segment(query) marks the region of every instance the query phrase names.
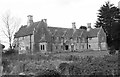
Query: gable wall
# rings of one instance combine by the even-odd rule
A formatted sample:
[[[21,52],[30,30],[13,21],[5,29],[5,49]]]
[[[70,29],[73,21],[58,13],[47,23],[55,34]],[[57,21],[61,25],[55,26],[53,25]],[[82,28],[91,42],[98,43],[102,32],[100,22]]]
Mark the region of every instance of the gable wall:
[[[17,38],[19,43],[19,45],[18,50],[21,51],[26,51],[22,53],[29,53],[30,49],[30,36],[23,36],[25,37],[21,37]]]
[[[92,38],[88,38],[88,49],[98,50],[99,46],[98,48],[98,37],[94,37]],[[90,46],[90,47],[89,48],[89,46]]]
[[[43,35],[45,35],[45,39],[47,42],[47,51],[51,51],[52,47],[51,49],[51,43],[52,39],[51,41],[51,36],[47,27],[47,24],[41,21],[38,26],[34,35],[34,43],[35,41],[34,47],[34,51],[37,52],[41,52],[39,48],[39,46],[40,40]]]
[[[99,46],[101,50],[106,50],[107,49],[106,36],[106,35],[103,29],[101,27],[100,33],[98,35],[99,42]]]

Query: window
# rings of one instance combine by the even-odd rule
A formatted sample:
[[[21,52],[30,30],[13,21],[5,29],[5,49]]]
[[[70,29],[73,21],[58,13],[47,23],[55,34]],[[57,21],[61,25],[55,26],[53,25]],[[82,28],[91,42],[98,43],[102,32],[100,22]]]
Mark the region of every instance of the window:
[[[44,45],[41,46],[43,46],[43,50],[45,50]]]
[[[45,47],[46,46],[42,45],[41,46],[40,50],[45,50],[44,46]]]
[[[58,48],[58,46],[56,46],[56,51]]]
[[[40,48],[41,48],[42,51],[42,44]]]
[[[68,50],[69,48],[69,46],[67,44],[65,47],[65,50]]]
[[[91,45],[89,45],[89,48],[91,48]]]
[[[46,51],[46,43],[40,43],[39,45],[39,49],[43,51]]]

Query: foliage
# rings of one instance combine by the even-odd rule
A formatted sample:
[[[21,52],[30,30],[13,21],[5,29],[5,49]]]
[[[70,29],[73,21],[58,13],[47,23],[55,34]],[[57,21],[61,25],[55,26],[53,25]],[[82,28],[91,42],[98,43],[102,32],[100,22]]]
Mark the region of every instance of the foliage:
[[[117,69],[118,65],[117,67],[118,63],[117,65],[118,61],[118,56],[117,54],[115,55],[106,55],[102,57],[98,57],[90,56],[83,57],[72,55],[65,57],[61,60],[73,61],[73,63],[69,63],[68,66],[70,71],[70,75],[90,75],[102,73],[104,75],[111,75],[113,70],[114,70],[114,74],[117,74]],[[53,63],[56,63],[51,61],[55,60],[56,60],[56,59],[52,59],[54,58],[55,58],[55,57],[48,59],[42,59],[44,58],[37,60],[35,60],[36,58],[28,60],[28,59],[20,61],[21,62],[24,64],[17,63],[19,64],[15,63],[12,64],[16,65],[20,64],[22,68],[22,65],[24,65],[24,73],[27,74],[33,73],[37,75],[38,76],[40,76],[42,73],[42,75],[46,75],[48,74],[53,75],[56,71],[58,74],[58,71],[61,75],[61,72],[56,69],[56,64]],[[61,59],[62,58],[58,58],[57,56],[57,59]],[[23,57],[22,55],[21,57]],[[31,57],[30,55],[29,57]],[[8,63],[7,65],[9,65]],[[52,73],[51,71],[52,69]],[[35,55],[34,56],[35,58]]]
[[[71,70],[73,74],[77,75],[75,74],[86,75],[92,75],[94,72],[94,74],[100,72],[98,73],[102,73],[104,75],[111,75],[113,70],[114,70],[114,74],[117,74],[117,70],[118,66],[117,67],[118,63],[117,65],[118,59],[116,55],[112,56],[108,56],[100,57],[89,57],[81,58],[81,60],[72,64],[71,63],[71,68],[74,70]],[[79,70],[79,72],[75,72],[78,70]]]
[[[40,72],[34,77],[42,77],[40,76],[45,77],[61,77],[60,73],[56,71],[52,70],[48,70],[50,69],[43,71],[45,72]]]
[[[6,50],[3,54],[4,55],[8,55],[6,56],[14,54],[18,54],[18,51],[14,49],[10,49]]]
[[[80,26],[79,30],[80,29],[88,30],[87,29],[87,27],[85,26]]]
[[[119,38],[120,29],[119,25],[120,21],[120,17],[119,10],[116,6],[113,5],[115,4],[110,4],[109,0],[108,2],[107,2],[103,5],[101,6],[103,7],[100,7],[98,15],[98,18],[96,22],[96,26],[94,27],[98,27],[97,28],[102,26],[102,27],[104,30],[107,36],[107,43],[109,47],[114,46],[115,49],[118,49],[119,45],[120,47],[119,43],[116,43],[120,41],[120,40],[118,40],[120,37]]]
[[[53,70],[55,70],[55,66],[48,61],[44,60],[40,60],[42,61],[32,61],[28,62],[25,66],[25,72],[28,73],[32,72],[35,73],[41,72],[48,69]]]
[[[3,25],[1,31],[2,29],[2,31],[9,41],[8,40],[9,46],[9,48],[13,49],[12,48],[13,37],[15,32],[19,26],[20,23],[19,22],[21,21],[16,18],[11,16],[10,11],[7,11],[2,17]]]

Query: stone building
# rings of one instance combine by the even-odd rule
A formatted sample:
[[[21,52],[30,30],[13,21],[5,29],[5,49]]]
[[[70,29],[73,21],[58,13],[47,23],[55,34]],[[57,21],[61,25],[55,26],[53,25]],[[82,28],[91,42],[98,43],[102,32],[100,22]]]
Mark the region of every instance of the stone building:
[[[48,26],[47,21],[47,19],[42,19],[42,20],[37,22],[33,22],[33,17],[32,15],[28,15],[28,18],[27,25],[21,26],[21,28],[15,33],[14,38],[14,44],[16,49],[20,51],[20,53],[31,53],[40,52],[44,53],[49,52],[63,52],[67,51],[69,52],[74,51],[78,51],[78,52],[82,50],[88,49],[97,50],[101,49],[102,50],[106,49],[106,36],[102,28],[91,28],[91,24],[89,22],[88,27],[88,29],[87,30],[83,29],[76,29],[76,25],[74,21],[72,24],[72,28],[68,28],[52,27]]]

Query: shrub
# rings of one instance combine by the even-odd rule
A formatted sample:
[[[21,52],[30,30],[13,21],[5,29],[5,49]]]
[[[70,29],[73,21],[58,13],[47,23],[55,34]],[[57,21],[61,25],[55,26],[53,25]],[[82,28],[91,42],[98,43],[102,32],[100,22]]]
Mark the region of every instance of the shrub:
[[[4,54],[7,55],[18,54],[18,51],[14,49],[9,49],[7,50],[6,50]]]
[[[54,70],[48,70],[50,69],[43,71],[42,72],[38,72],[38,75],[34,77],[61,77],[60,73]]]
[[[99,57],[94,57],[90,56],[92,57],[86,57],[82,58],[78,61],[71,63],[71,68],[70,66],[72,73],[73,74],[80,75],[78,74],[83,75],[93,75],[93,73],[98,75],[98,73],[101,73],[105,75],[111,75],[113,69],[114,70],[116,75],[117,73],[117,71],[116,71],[118,67],[117,64],[118,66],[117,61],[115,61],[117,62],[113,61],[116,57],[111,56]],[[108,60],[110,61],[112,62],[108,62]]]
[[[65,59],[67,61],[76,61],[80,60],[80,57],[75,55],[68,55],[70,56],[66,56]]]
[[[114,55],[116,52],[115,48],[113,47],[115,46],[111,46],[109,49],[109,53],[110,55]]]

